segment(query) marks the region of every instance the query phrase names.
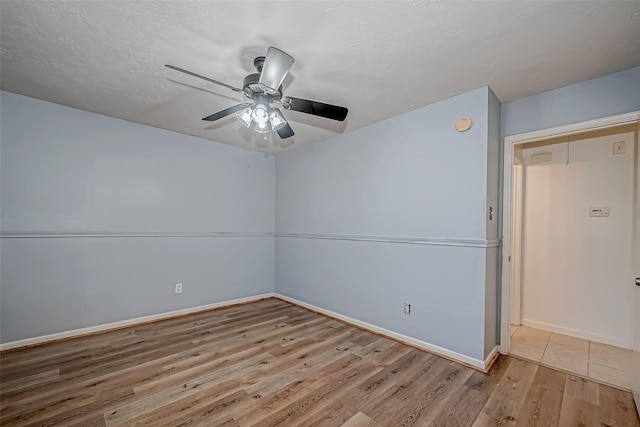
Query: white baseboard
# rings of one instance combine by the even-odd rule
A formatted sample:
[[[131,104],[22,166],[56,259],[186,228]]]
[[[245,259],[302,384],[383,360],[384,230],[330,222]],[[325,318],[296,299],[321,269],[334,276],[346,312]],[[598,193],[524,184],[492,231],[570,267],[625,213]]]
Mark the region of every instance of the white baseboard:
[[[485,360],[476,359],[384,328],[365,322],[277,293],[265,293],[258,295],[219,302],[125,320],[62,332],[4,343],[0,343],[0,351],[4,351],[39,344],[96,333],[103,332],[146,323],[228,306],[256,301],[261,299],[275,297],[339,320],[430,352],[461,363],[483,371],[487,370],[497,351],[499,346],[494,347]]]
[[[495,345],[493,349],[490,351],[489,355],[485,358],[484,363],[484,367],[483,371],[486,372],[490,369],[494,361],[494,357],[496,357],[496,354],[499,353],[499,345]]]
[[[454,361],[464,364],[482,371],[486,371],[494,356],[498,349],[498,345],[493,349],[485,360],[476,359],[418,339],[414,338],[356,319],[319,307],[287,296],[275,292],[275,297],[325,315],[345,322],[367,330],[393,339],[430,352]]]
[[[601,335],[579,330],[564,327],[552,324],[528,319],[521,319],[521,325],[525,326],[562,334],[596,342],[610,345],[627,349],[632,349],[632,343],[624,340]]]
[[[180,316],[227,306],[250,302],[266,298],[274,297],[275,293],[266,293],[258,295],[219,302],[167,312],[130,319],[62,332],[36,337],[19,340],[0,344],[0,351],[2,351],[69,338],[100,332],[105,332],[111,330],[174,317]]]

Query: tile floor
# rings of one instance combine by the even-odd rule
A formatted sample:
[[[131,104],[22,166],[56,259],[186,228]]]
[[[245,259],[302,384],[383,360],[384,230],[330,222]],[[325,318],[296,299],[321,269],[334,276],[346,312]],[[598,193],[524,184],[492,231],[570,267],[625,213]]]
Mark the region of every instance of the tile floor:
[[[528,327],[511,325],[511,340],[510,351],[512,355],[547,366],[595,380],[602,383],[627,390],[631,389],[631,373],[632,351],[625,349],[556,333],[546,331]]]

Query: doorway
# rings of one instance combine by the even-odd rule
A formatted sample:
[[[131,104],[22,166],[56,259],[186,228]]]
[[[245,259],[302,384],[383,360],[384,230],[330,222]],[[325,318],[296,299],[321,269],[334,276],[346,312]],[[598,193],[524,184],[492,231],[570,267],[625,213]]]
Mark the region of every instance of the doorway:
[[[527,269],[533,266],[522,262],[523,251],[531,253],[533,244],[544,242],[544,233],[532,234],[531,229],[527,230],[527,224],[523,224],[523,207],[532,203],[540,209],[533,217],[539,219],[540,215],[548,215],[547,221],[555,221],[553,226],[558,226],[557,213],[549,206],[538,206],[545,201],[539,198],[522,199],[522,190],[526,178],[525,168],[533,166],[531,175],[540,174],[543,180],[547,174],[547,182],[538,188],[538,194],[545,185],[558,185],[558,175],[549,182],[549,172],[555,168],[561,179],[566,170],[561,170],[571,158],[563,158],[562,149],[570,148],[569,155],[574,154],[579,156],[573,160],[579,161],[581,147],[574,145],[585,139],[601,137],[615,133],[630,131],[632,136],[629,145],[637,150],[637,123],[640,118],[640,112],[628,114],[505,138],[504,163],[503,245],[501,328],[501,340],[500,351],[504,354],[510,353],[512,338],[516,344],[523,337],[527,335],[538,345],[544,345],[536,350],[544,352],[546,347],[555,350],[554,345],[561,344],[564,351],[571,344],[584,349],[585,355],[583,371],[578,374],[586,377],[590,357],[589,350],[591,346],[599,350],[609,350],[609,346],[601,347],[601,341],[608,341],[602,337],[616,335],[610,330],[590,335],[584,332],[590,328],[578,328],[575,323],[575,313],[559,313],[558,306],[562,307],[568,301],[550,294],[559,283],[547,283],[531,295],[532,282],[548,279],[544,277],[547,272],[542,271],[534,281]],[[567,213],[570,203],[563,208],[561,203],[558,210],[569,216],[565,221],[587,221],[596,219],[595,215],[605,215],[607,206],[596,206],[600,203],[592,203],[593,211]],[[633,347],[633,330],[620,331],[618,339],[607,343]],[[588,305],[584,298],[597,297],[595,293],[602,290],[592,283],[595,287],[589,295],[578,294],[576,289],[569,289],[565,297],[581,300]],[[547,322],[535,319],[541,310],[554,312],[556,317]],[[538,256],[550,257],[554,248],[552,244],[542,251],[538,250]],[[565,266],[561,263],[555,263],[561,267],[570,267],[574,256],[564,257]],[[626,314],[629,330],[631,328],[633,312]],[[632,286],[630,276],[621,279],[625,286]],[[589,313],[582,313],[583,319],[577,319],[589,323]],[[524,325],[511,329],[510,324],[521,325],[521,319],[525,319]],[[576,276],[584,273],[587,281],[590,277],[589,272],[579,272]],[[629,288],[625,288],[630,295],[628,299],[633,301],[633,294]],[[626,255],[631,258],[631,242]],[[523,298],[532,304],[521,305]],[[635,181],[632,175],[628,181],[632,185]],[[594,177],[587,172],[581,171],[587,174],[587,180]],[[633,224],[632,212],[627,220]],[[629,225],[627,235],[630,241],[630,235],[631,227]],[[524,246],[521,231],[525,229]],[[520,283],[523,277],[530,282],[526,283]],[[613,356],[608,355],[603,358],[611,360]],[[579,303],[574,305],[573,310],[580,307]],[[601,225],[606,222],[588,223]],[[632,157],[637,163],[637,154]],[[535,170],[536,165],[549,167],[541,167]],[[631,388],[629,384],[622,388]],[[538,356],[542,359],[542,352]]]

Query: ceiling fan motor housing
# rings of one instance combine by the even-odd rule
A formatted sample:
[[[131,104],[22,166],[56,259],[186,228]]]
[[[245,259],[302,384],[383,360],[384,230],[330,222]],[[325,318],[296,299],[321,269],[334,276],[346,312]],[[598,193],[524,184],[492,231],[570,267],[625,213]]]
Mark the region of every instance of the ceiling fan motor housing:
[[[255,95],[262,94],[267,95],[259,85],[260,73],[253,73],[246,76],[243,81],[243,89],[244,93],[248,98],[253,99]],[[280,86],[277,92],[273,94],[268,94],[269,98],[273,101],[279,101],[282,97],[282,86]]]
[[[258,73],[261,73],[264,65],[265,60],[265,56],[259,56],[255,58],[253,63]]]

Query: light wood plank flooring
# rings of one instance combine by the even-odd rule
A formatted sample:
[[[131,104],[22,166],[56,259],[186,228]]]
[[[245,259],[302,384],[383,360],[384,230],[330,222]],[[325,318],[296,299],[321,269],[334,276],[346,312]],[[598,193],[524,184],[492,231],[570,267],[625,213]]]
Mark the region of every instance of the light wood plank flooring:
[[[640,426],[630,393],[514,358],[500,357],[489,376],[445,359],[350,326],[277,299],[268,299],[248,304],[229,307],[97,335],[4,353],[0,357],[0,424],[4,426],[250,426],[490,426]]]

